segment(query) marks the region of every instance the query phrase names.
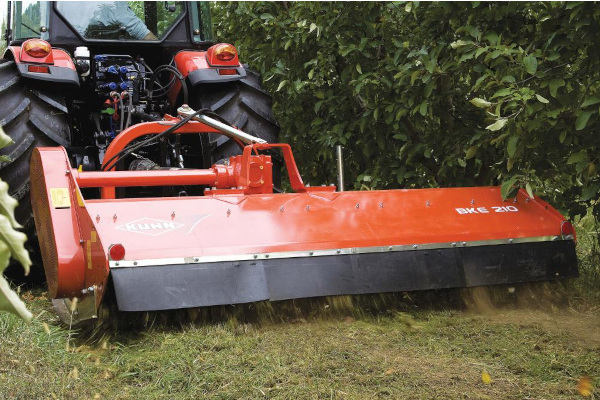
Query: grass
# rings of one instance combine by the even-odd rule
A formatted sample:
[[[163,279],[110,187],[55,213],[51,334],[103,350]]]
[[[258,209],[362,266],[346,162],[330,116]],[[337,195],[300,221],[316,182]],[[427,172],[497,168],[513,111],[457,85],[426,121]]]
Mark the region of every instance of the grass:
[[[106,334],[98,330],[84,333],[72,332],[59,323],[42,288],[25,291],[22,296],[36,317],[28,325],[9,313],[0,313],[0,399],[326,399],[569,399],[582,398],[576,384],[583,377],[600,379],[600,258],[595,230],[581,229],[578,233],[581,277],[569,286],[564,303],[514,301],[499,309],[465,309],[454,292],[427,293],[418,301],[413,297],[397,302],[378,296],[351,301],[346,297],[289,303],[271,308],[262,303],[262,314],[270,314],[271,318],[245,320],[237,313],[212,313],[222,318],[181,325],[157,323],[144,329]],[[522,299],[531,296],[528,288],[518,289]],[[491,384],[483,383],[483,372],[490,374]]]
[[[284,323],[247,324],[232,322],[184,325],[178,327],[159,325],[137,332],[122,332],[90,344],[80,336],[71,340],[68,330],[59,325],[43,293],[35,290],[23,294],[36,317],[32,324],[26,324],[10,314],[0,314],[0,399],[56,398],[65,399],[98,398],[109,399],[186,399],[209,398],[219,399],[258,398],[291,399],[364,399],[368,398],[445,399],[572,399],[577,396],[576,383],[581,376],[600,377],[600,323],[597,309],[582,312],[571,309],[539,310],[509,308],[481,314],[457,309],[414,308],[408,312],[367,313],[358,318],[345,316],[297,319]],[[489,385],[482,382],[482,371],[487,371],[493,380]]]

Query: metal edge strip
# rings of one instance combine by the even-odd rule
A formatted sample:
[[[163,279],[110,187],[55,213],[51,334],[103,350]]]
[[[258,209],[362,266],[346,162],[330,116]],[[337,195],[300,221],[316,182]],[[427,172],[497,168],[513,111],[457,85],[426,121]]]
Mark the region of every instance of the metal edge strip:
[[[569,235],[564,237],[558,236],[544,236],[523,238],[487,240],[464,242],[434,243],[426,244],[380,246],[359,248],[346,248],[319,250],[312,250],[281,252],[256,253],[214,256],[190,257],[155,259],[148,259],[117,261],[109,261],[109,268],[123,268],[181,264],[199,264],[221,262],[228,262],[258,260],[293,258],[328,256],[361,254],[423,250],[432,250],[465,247],[472,247],[490,245],[507,245],[521,243],[541,242],[567,240],[573,240],[573,236]]]

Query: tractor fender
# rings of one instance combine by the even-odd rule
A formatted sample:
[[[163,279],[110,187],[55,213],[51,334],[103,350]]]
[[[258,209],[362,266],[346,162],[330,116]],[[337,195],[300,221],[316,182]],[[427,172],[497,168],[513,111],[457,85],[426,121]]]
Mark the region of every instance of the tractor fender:
[[[34,59],[22,53],[22,46],[9,46],[4,55],[4,59],[13,59],[17,67],[19,75],[23,77],[41,81],[66,84],[80,85],[78,76],[75,65],[71,57],[64,49],[52,48],[52,53],[44,59]],[[47,72],[38,72],[32,71],[32,67],[48,67]]]
[[[206,57],[206,51],[188,50],[182,50],[175,55],[174,59],[176,67],[185,78],[187,78],[192,87],[199,84],[210,83],[220,83],[236,81],[240,80],[246,77],[246,71],[242,65],[221,67],[213,67],[208,64]],[[231,70],[235,69],[237,73],[230,75],[221,75],[218,71],[222,69]]]

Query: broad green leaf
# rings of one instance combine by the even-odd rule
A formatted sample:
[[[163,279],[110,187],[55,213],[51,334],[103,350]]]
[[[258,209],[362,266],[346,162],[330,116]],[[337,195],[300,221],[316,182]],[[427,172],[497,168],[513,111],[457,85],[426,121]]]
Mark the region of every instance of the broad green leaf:
[[[557,90],[561,87],[565,85],[565,81],[560,78],[559,78],[551,80],[548,84],[551,96],[556,98],[557,94]]]
[[[426,85],[424,91],[424,96],[425,98],[429,98],[432,92],[435,85],[435,81],[434,80],[430,80]]]
[[[563,131],[562,131],[559,137],[559,141],[561,144],[564,143],[565,139],[566,139],[567,131],[565,130]]]
[[[475,155],[478,149],[478,146],[472,146],[467,150],[465,158],[468,159],[466,160],[473,158]]]
[[[503,88],[494,93],[491,97],[493,100],[493,98],[506,96],[512,94],[512,90],[509,88]]]
[[[510,158],[511,158],[515,155],[517,147],[517,143],[519,139],[519,137],[517,136],[513,136],[508,140],[507,145],[507,152]]]
[[[17,315],[26,321],[31,321],[33,315],[27,310],[25,305],[15,292],[12,291],[8,283],[3,276],[3,272],[9,264],[10,256],[11,253],[9,247],[5,243],[0,241],[0,310],[8,311]]]
[[[482,54],[487,51],[488,47],[482,47],[477,50],[475,54],[475,58],[477,58]]]
[[[288,82],[287,80],[282,80],[284,81],[281,81],[276,90],[276,92],[278,92],[289,83]]]
[[[455,41],[450,44],[451,48],[456,49],[472,43],[473,42],[468,41],[459,40]]]
[[[470,103],[477,107],[482,108],[488,108],[493,104],[481,98],[474,98],[470,100]]]
[[[15,292],[12,291],[7,281],[0,274],[0,310],[7,311],[17,315],[29,323],[33,317],[31,313],[27,309],[25,305]]]
[[[579,199],[579,200],[584,202],[598,197],[596,195],[600,189],[600,184],[596,182],[596,184],[589,185],[583,188],[581,195]]]
[[[530,185],[530,183],[527,183],[525,188],[527,192],[529,197],[532,198],[534,198],[534,194]]]
[[[507,171],[511,171],[514,165],[514,160],[513,158],[509,158],[507,161]]]
[[[315,103],[314,110],[315,114],[318,113],[320,109],[324,102],[325,101],[319,101]]]
[[[411,85],[413,85],[416,80],[422,73],[422,71],[420,70],[415,70],[411,75]]]
[[[360,64],[356,64],[356,69],[359,74],[362,74],[362,69]]]
[[[309,29],[309,33],[312,33],[317,27],[318,26],[314,23],[311,23]]]
[[[410,13],[412,9],[412,2],[408,2],[405,6],[405,11],[408,13]]]
[[[586,100],[582,103],[581,107],[584,108],[588,106],[593,105],[600,103],[600,98],[599,98],[595,96],[591,96],[593,97],[586,98]]]
[[[541,102],[542,103],[546,104],[549,103],[549,100],[548,100],[542,96],[538,94],[536,94],[536,96],[537,100]]]
[[[577,118],[575,122],[575,126],[576,130],[581,130],[585,128],[590,118],[595,112],[596,111],[591,111],[593,112],[584,112]]]
[[[459,60],[459,63],[461,63],[464,61],[466,61],[472,59],[475,55],[476,51],[474,50],[472,50],[467,53],[462,55]]]
[[[523,58],[523,63],[525,67],[527,72],[532,75],[536,74],[538,65],[536,57],[532,55],[530,55]]]
[[[3,241],[7,245],[11,255],[21,264],[28,274],[31,263],[29,254],[25,248],[24,245],[28,237],[24,233],[14,230],[9,219],[2,215],[0,215],[0,241]]]
[[[576,153],[571,154],[567,161],[567,164],[575,164],[587,159],[587,151],[583,150]]]
[[[427,101],[425,101],[420,105],[419,112],[422,116],[426,116],[427,114],[427,108],[428,106]]]
[[[3,130],[1,126],[0,127],[0,148],[2,148],[13,143],[14,143],[11,137],[8,136]]]
[[[8,218],[13,228],[20,228],[22,227],[17,221],[14,216],[14,211],[18,205],[18,201],[8,194],[9,187],[8,184],[0,180],[0,214],[1,214]]]
[[[492,131],[497,131],[501,129],[507,124],[508,120],[507,118],[501,118],[494,123],[490,125],[488,125],[485,129]]]
[[[514,189],[514,186],[518,178],[518,176],[514,176],[509,179],[509,180],[504,182],[501,186],[501,195],[503,200],[506,200]]]

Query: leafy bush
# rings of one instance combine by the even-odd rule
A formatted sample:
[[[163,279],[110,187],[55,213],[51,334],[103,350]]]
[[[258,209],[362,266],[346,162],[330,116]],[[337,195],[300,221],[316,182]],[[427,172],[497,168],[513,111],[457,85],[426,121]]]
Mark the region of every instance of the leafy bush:
[[[334,145],[345,146],[347,179],[357,188],[425,187],[503,184],[506,193],[511,185],[527,186],[571,216],[582,215],[589,206],[600,217],[598,164],[600,152],[599,120],[600,90],[600,9],[592,2],[511,2],[505,3],[455,2],[418,3],[352,2],[235,2],[215,4],[213,11],[217,40],[233,42],[239,47],[241,59],[263,74],[267,90],[275,95],[274,110],[283,129],[284,139],[292,143],[305,179],[316,185],[335,181]]]

